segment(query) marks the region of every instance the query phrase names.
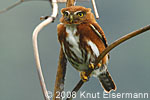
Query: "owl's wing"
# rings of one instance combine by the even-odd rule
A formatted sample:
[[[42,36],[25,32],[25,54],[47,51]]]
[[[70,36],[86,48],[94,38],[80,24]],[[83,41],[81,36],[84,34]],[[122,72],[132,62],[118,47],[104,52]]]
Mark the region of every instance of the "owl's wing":
[[[65,34],[65,29],[63,24],[59,24],[58,23],[57,28],[58,39],[61,45],[62,40],[63,41]]]
[[[106,38],[102,29],[99,25],[98,23],[93,23],[91,24],[90,25],[90,26],[92,29],[98,36],[103,42],[106,48],[108,45]]]

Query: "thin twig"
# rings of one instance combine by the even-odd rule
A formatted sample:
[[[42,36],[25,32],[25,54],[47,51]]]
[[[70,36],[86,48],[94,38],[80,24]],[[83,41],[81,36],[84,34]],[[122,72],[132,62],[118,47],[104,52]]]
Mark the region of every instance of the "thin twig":
[[[56,17],[58,13],[58,6],[56,0],[52,0],[53,10],[51,17],[50,17],[38,25],[35,29],[33,33],[33,38],[32,36],[33,42],[34,56],[35,56],[36,66],[40,82],[40,83],[44,97],[45,100],[50,100],[49,95],[48,97],[48,92],[45,84],[44,79],[42,72],[40,61],[39,56],[38,46],[37,42],[37,38],[39,33],[43,28],[44,27],[52,22],[53,22]]]
[[[2,10],[0,10],[0,14],[4,13],[19,5],[23,3],[23,2],[32,1],[50,1],[48,0],[20,0],[15,3],[6,8],[5,8]],[[57,3],[64,3],[68,0],[56,0]],[[83,1],[88,1],[86,0],[77,0],[82,2]],[[42,20],[43,20],[43,19],[42,18]]]
[[[20,0],[18,1],[6,8],[2,10],[0,10],[0,14],[3,13],[4,13],[19,5],[24,2],[31,1],[49,1],[47,0]],[[64,1],[65,0],[63,0],[63,1]]]
[[[105,55],[109,52],[114,48],[121,44],[122,43],[133,37],[145,32],[149,30],[150,30],[150,25],[146,26],[142,28],[132,32],[120,38],[111,44],[102,52],[100,56],[99,55],[94,64],[94,66],[98,66],[97,65]],[[81,79],[72,91],[78,92],[78,91],[82,86],[84,83]],[[93,70],[89,69],[87,73],[88,77],[92,72]],[[67,100],[72,100],[72,98],[67,98]]]
[[[20,0],[11,5],[9,7],[2,10],[0,10],[0,14],[6,12],[19,5],[24,2],[31,1],[50,1],[48,0]],[[65,3],[67,1],[65,0],[56,0],[57,3]]]
[[[12,5],[7,8],[4,9],[0,11],[0,14],[5,12],[11,9],[24,2],[24,0],[19,0],[21,1],[18,1]]]
[[[94,9],[95,15],[98,20],[99,16],[96,5],[95,0],[91,0],[92,2],[93,7]]]

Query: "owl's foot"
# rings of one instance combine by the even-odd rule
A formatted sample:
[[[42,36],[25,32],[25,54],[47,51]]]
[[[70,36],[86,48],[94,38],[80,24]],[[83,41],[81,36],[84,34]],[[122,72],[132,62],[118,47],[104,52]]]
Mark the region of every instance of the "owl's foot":
[[[80,76],[83,82],[87,82],[89,79],[89,78],[86,74],[86,72],[82,72],[81,71]]]
[[[101,63],[97,63],[99,64],[95,67],[93,63],[90,63],[89,66],[90,69],[94,69],[99,68],[101,67]]]
[[[101,63],[98,63],[97,67],[99,68],[103,65]]]
[[[90,69],[95,69],[95,67],[93,63],[90,63],[89,66]]]

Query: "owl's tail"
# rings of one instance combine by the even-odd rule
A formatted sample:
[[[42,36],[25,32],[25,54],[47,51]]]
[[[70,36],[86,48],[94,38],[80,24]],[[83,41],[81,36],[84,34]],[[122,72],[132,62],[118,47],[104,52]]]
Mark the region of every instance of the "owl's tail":
[[[110,75],[108,71],[106,69],[106,72],[101,73],[98,77],[101,84],[105,91],[106,92],[108,93],[112,90],[116,91],[114,90],[116,90],[116,86]]]

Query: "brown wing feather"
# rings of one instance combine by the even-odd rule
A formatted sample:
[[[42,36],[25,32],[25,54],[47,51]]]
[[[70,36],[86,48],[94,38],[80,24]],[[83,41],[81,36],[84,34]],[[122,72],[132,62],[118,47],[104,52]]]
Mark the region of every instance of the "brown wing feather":
[[[100,34],[102,35],[100,37],[103,42],[106,48],[107,47],[108,47],[107,39],[106,38],[104,32],[101,27],[100,27],[98,23],[94,22],[96,23],[92,23],[92,24],[98,32],[98,33],[95,32],[97,35]],[[108,53],[108,58],[110,58],[110,55]]]
[[[107,47],[108,46],[107,40],[102,29],[99,25],[98,23],[92,23],[92,24],[98,32],[98,33],[95,31],[96,34],[101,38],[102,41],[103,41],[103,43],[105,44],[105,47]],[[99,35],[99,34],[101,34]],[[100,35],[102,35],[100,36]]]
[[[58,23],[57,28],[58,39],[60,43],[64,40],[65,36],[65,28],[63,24],[59,24]]]

